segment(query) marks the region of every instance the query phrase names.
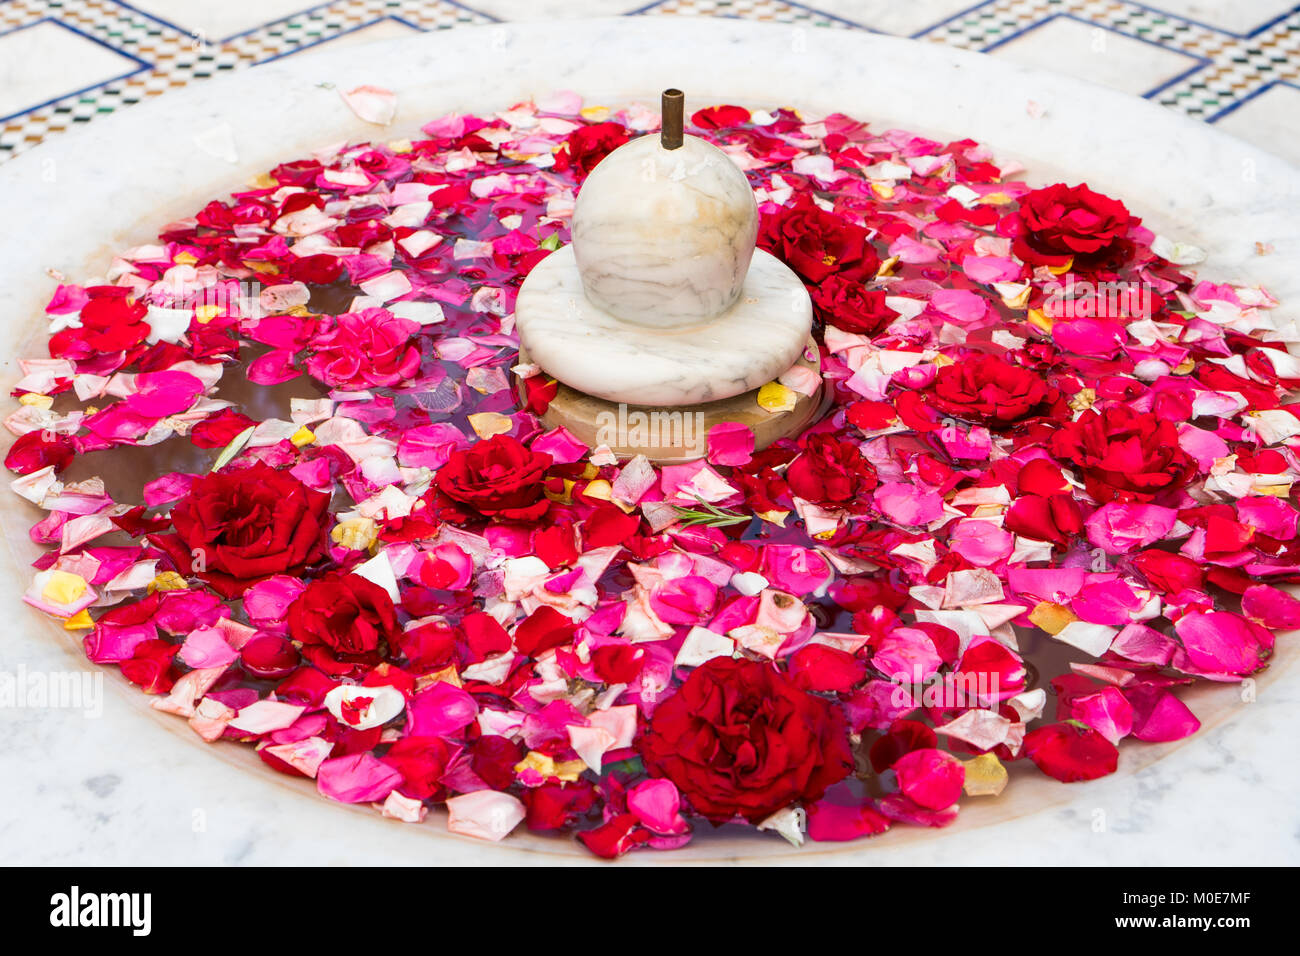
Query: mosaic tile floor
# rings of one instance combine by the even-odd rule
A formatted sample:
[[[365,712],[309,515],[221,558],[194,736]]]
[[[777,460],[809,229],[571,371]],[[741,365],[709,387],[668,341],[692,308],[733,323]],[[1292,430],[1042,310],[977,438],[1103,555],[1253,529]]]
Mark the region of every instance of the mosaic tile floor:
[[[76,125],[187,84],[303,51],[324,43],[358,43],[415,32],[512,19],[620,15],[726,16],[835,29],[861,29],[944,43],[1087,78],[1148,99],[1223,128],[1300,163],[1300,6],[1292,0],[1159,0],[1154,4],[1109,0],[817,0],[807,4],[769,0],[517,0],[339,0],[310,6],[303,0],[0,0],[0,162]]]

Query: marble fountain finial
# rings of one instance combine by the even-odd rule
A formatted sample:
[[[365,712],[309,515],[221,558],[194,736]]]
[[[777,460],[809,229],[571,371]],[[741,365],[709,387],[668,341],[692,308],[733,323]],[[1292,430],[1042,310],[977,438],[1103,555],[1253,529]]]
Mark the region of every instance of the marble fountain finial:
[[[758,405],[756,390],[799,365],[817,370],[816,350],[810,339],[812,305],[802,282],[786,265],[757,247],[758,211],[747,177],[726,153],[706,140],[684,133],[684,94],[674,88],[663,92],[661,134],[640,136],[614,150],[593,169],[579,189],[571,224],[572,242],[537,264],[520,289],[515,310],[523,363],[534,363],[563,386],[542,419],[549,426],[561,425],[593,447],[604,443],[621,456],[641,454],[662,462],[702,456],[704,439],[694,431],[732,420],[753,428],[758,448],[803,427],[816,412],[817,396],[803,396],[793,409],[771,412]],[[639,413],[682,424],[677,438],[631,433],[625,424]]]

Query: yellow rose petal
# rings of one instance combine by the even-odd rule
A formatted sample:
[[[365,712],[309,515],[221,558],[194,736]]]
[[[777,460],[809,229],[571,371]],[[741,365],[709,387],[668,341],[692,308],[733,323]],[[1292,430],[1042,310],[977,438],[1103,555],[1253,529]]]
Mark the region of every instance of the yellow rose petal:
[[[608,118],[610,114],[610,108],[605,106],[596,105],[584,107],[579,111],[582,118],[590,122],[602,122]]]
[[[555,776],[560,780],[566,782],[572,782],[578,780],[581,775],[586,768],[586,764],[580,760],[573,761],[565,761],[555,764]]]
[[[338,523],[331,531],[331,538],[333,542],[349,550],[360,551],[367,550],[377,540],[377,525],[373,519],[366,517],[356,517]]]
[[[32,392],[22,394],[19,399],[20,404],[43,409],[49,409],[53,403],[53,397],[48,395]]]
[[[315,433],[303,425],[291,436],[290,440],[293,445],[300,448],[310,444],[315,440]]]
[[[1058,633],[1071,623],[1077,620],[1076,615],[1068,608],[1052,602],[1041,602],[1029,613],[1029,618],[1036,626],[1053,635]]]
[[[181,252],[174,256],[173,263],[176,264],[186,264],[191,265],[196,264],[198,260],[193,254],[186,252]]]
[[[60,605],[67,605],[73,603],[85,593],[87,586],[86,580],[79,575],[61,570],[54,570],[42,591],[42,598],[50,603]]]
[[[197,321],[201,324],[206,324],[216,317],[221,313],[220,307],[214,304],[198,306],[195,310],[195,314]]]
[[[597,479],[587,483],[582,493],[584,497],[608,501],[612,501],[612,487],[609,481],[602,479]]]
[[[164,592],[187,589],[188,584],[185,578],[175,571],[164,571],[156,576],[147,586],[147,593],[152,594],[159,591]]]
[[[997,795],[1002,793],[1008,783],[1008,773],[1005,767],[993,753],[986,753],[968,761],[962,761],[965,768],[964,790],[968,796]]]
[[[1096,400],[1096,393],[1094,388],[1083,388],[1071,397],[1068,404],[1074,411],[1084,411],[1092,407]]]
[[[772,381],[762,386],[758,392],[757,403],[767,411],[773,413],[790,411],[795,408],[798,400],[798,393],[777,381]]]
[[[784,527],[786,521],[790,514],[790,511],[785,511],[775,510],[777,511],[756,512],[757,516],[763,521]]]
[[[1030,323],[1035,326],[1046,332],[1050,332],[1054,324],[1053,319],[1041,310],[1037,309],[1028,310],[1027,318]]]
[[[525,758],[515,765],[513,770],[517,773],[521,773],[527,770],[533,770],[545,777],[555,776],[556,766],[554,761],[551,757],[536,751],[530,751]]]
[[[1032,285],[1026,284],[1022,290],[1013,296],[1002,296],[1002,301],[1007,308],[1019,310],[1025,307],[1032,291]]]
[[[475,433],[481,438],[486,439],[496,435],[509,433],[513,423],[509,417],[495,412],[485,412],[468,415],[468,420]]]
[[[1054,275],[1061,275],[1069,272],[1073,265],[1073,257],[1072,257],[1060,266],[1049,266],[1048,269]]]
[[[94,623],[87,610],[83,610],[66,619],[63,624],[64,630],[89,629],[93,628]]]

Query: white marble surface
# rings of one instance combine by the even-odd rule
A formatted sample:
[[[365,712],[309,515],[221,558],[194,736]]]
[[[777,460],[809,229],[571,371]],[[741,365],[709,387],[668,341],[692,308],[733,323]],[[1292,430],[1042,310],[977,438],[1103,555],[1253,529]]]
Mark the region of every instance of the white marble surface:
[[[597,165],[580,187],[572,222],[572,249],[587,297],[593,305],[622,320],[649,328],[676,329],[697,326],[731,308],[740,297],[755,245],[759,220],[755,199],[744,173],[719,148],[688,134],[678,148],[664,149],[656,132],[621,145]],[[807,334],[806,328],[795,337],[798,345]]]
[[[690,405],[737,396],[771,381],[795,364],[811,329],[812,306],[802,282],[788,267],[763,250],[755,251],[738,299],[722,314],[690,328],[655,329],[622,321],[599,308],[585,296],[574,254],[573,244],[553,253],[535,267],[521,287],[516,305],[516,324],[521,343],[535,363],[567,385],[585,393],[614,402],[655,406]]]
[[[594,102],[654,101],[666,85],[691,90],[693,101],[798,105],[808,113],[844,110],[881,126],[900,125],[938,137],[970,136],[991,143],[1000,158],[1022,160],[1033,183],[1064,176],[1122,196],[1153,228],[1209,250],[1208,275],[1264,281],[1287,303],[1300,303],[1300,177],[1295,168],[1256,148],[1137,99],[976,55],[888,38],[811,30],[796,50],[786,29],[723,20],[682,22],[666,19],[492,27],[475,40],[471,29],[396,41],[359,57],[356,49],[295,58],[148,102],[39,147],[0,168],[0,203],[16,236],[0,260],[0,321],[13,351],[4,358],[8,383],[18,378],[13,354],[35,354],[43,331],[42,307],[53,287],[47,267],[80,277],[104,272],[112,249],[150,239],[159,223],[187,214],[256,173],[326,142],[384,134],[352,117],[329,87],[376,83],[402,92],[393,137],[448,109],[490,110],[561,87],[582,90]],[[250,754],[205,746],[182,724],[148,710],[144,697],[108,672],[101,717],[41,708],[0,708],[0,840],[7,863],[502,863],[593,862],[573,843],[523,836],[492,846],[446,835],[436,817],[415,828],[332,805],[265,769]],[[633,853],[626,866],[697,860],[889,863],[1295,864],[1300,861],[1300,767],[1295,758],[1294,717],[1300,704],[1300,654],[1294,636],[1283,639],[1250,704],[1231,686],[1203,688],[1192,704],[1207,726],[1180,746],[1124,746],[1118,775],[1068,787],[1038,778],[1018,779],[1000,800],[967,800],[958,825],[943,831],[903,828],[867,843],[789,849],[777,838],[706,836],[673,856]],[[87,668],[74,639],[18,601],[35,548],[25,537],[32,513],[11,500],[1,508],[0,597],[10,622],[0,633],[0,667],[50,673]],[[240,157],[233,164],[195,148],[194,136],[228,124]],[[1273,245],[1271,255],[1257,255],[1255,242]],[[492,48],[492,69],[485,73],[483,51]]]

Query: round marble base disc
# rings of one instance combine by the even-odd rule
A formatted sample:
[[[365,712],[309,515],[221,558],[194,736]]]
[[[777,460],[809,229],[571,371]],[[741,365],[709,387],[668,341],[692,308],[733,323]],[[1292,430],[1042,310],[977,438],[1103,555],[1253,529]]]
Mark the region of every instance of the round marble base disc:
[[[800,279],[785,265],[763,250],[755,250],[739,299],[730,309],[704,326],[681,329],[644,328],[615,318],[586,299],[572,248],[568,246],[556,251],[536,265],[520,289],[516,304],[516,326],[522,345],[536,363],[561,382],[582,393],[613,402],[657,406],[685,406],[717,401],[741,395],[774,379],[797,362],[812,325],[811,301]]]
[[[770,413],[757,403],[757,389],[736,396],[693,405],[671,407],[619,404],[586,394],[561,383],[557,394],[540,419],[546,428],[562,427],[593,449],[606,444],[621,460],[644,455],[656,464],[673,464],[705,457],[708,430],[719,423],[735,422],[748,426],[755,435],[755,450],[761,450],[781,438],[798,434],[819,417],[826,405],[824,387],[811,396],[799,396],[793,410]],[[819,353],[810,337],[795,363],[820,374]],[[520,363],[534,362],[536,358],[520,347]],[[515,390],[522,396],[522,385]]]

